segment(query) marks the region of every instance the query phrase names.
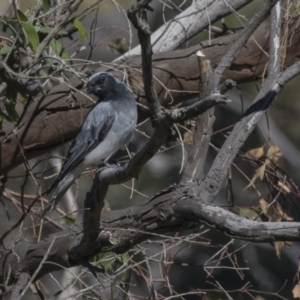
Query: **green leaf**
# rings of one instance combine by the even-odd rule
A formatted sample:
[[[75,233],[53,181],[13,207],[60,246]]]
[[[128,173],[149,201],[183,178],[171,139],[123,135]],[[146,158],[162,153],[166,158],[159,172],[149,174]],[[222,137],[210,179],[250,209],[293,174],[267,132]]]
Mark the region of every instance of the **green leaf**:
[[[107,252],[103,253],[100,253],[94,256],[90,261],[93,262],[100,262],[101,267],[105,269],[107,271],[109,271],[113,269],[115,259],[115,255],[111,252]]]
[[[19,10],[17,10],[18,15],[20,20],[23,22],[27,22],[28,20],[27,16],[22,12]]]
[[[52,27],[37,25],[35,25],[35,29],[38,33],[39,32],[47,34],[50,33],[53,29]]]
[[[73,21],[73,25],[78,31],[80,37],[83,42],[86,38],[87,40],[88,34],[85,28],[81,22],[80,22],[78,18],[75,18]]]
[[[32,24],[28,22],[28,19],[26,15],[24,14],[19,10],[17,10],[18,15],[20,20],[22,21],[22,25],[25,31],[30,45],[33,51],[36,52],[37,48],[39,44],[39,37],[35,28]]]
[[[76,221],[76,219],[74,219],[68,216],[64,216],[63,218],[68,225],[73,225]]]
[[[11,102],[14,106],[16,104],[17,94],[17,90],[12,88],[9,88],[9,87],[5,90],[7,99],[11,100],[10,101],[10,104]]]
[[[36,52],[37,48],[39,44],[39,37],[36,31],[34,26],[30,23],[24,23],[23,26],[24,29],[28,38],[28,40],[33,51]]]
[[[120,255],[117,257],[117,261],[122,265],[125,265],[127,267],[129,264],[129,255],[126,251],[126,253],[124,253]]]
[[[11,46],[5,45],[0,49],[0,55],[4,55],[8,53],[9,53],[10,49],[11,51]]]
[[[35,30],[38,32],[47,34],[51,32],[54,29],[51,27],[47,26],[35,25]],[[68,32],[64,30],[60,30],[62,31],[59,31],[58,36],[61,35],[66,35],[67,33]]]
[[[119,290],[120,295],[122,299],[127,299],[127,297],[130,285],[131,277],[131,268],[128,268],[127,270],[121,273],[121,277],[120,278],[123,283],[123,289],[121,290]],[[129,255],[128,253],[124,253],[124,254],[118,256],[115,269],[118,269],[118,263],[122,266],[128,267],[130,264]]]
[[[69,54],[65,51],[64,50],[62,43],[54,39],[53,38],[50,42],[50,46],[53,51],[59,56],[66,61],[67,64],[70,64],[70,58]]]
[[[117,39],[113,39],[107,44],[107,48],[114,53],[114,54],[119,55],[126,53],[129,49],[130,44],[129,43],[125,38],[115,38]]]
[[[90,261],[93,262],[99,262],[102,268],[104,268],[106,272],[114,271],[120,268],[120,266],[125,266],[126,268],[130,266],[129,254],[125,253],[121,255],[116,256],[114,253],[110,252],[100,253],[93,257]],[[129,268],[125,271],[117,278],[123,282],[122,289],[119,289],[117,286],[116,281],[112,281],[111,286],[111,299],[127,299],[129,287],[130,287],[131,275],[131,268]]]
[[[18,120],[19,117],[18,114],[15,109],[15,104],[11,102],[10,103],[6,103],[5,106],[6,111],[8,116],[10,120],[10,121],[14,122]]]
[[[50,9],[51,5],[51,4],[50,0],[43,0],[43,12],[45,13]]]

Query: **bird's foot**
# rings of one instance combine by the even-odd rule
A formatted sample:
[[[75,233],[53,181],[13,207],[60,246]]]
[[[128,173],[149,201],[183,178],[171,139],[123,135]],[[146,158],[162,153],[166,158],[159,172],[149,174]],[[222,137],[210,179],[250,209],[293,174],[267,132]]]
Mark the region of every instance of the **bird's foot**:
[[[97,172],[99,173],[105,169],[109,168],[113,168],[115,169],[120,167],[121,166],[117,161],[113,159],[110,159],[105,161],[98,167]]]

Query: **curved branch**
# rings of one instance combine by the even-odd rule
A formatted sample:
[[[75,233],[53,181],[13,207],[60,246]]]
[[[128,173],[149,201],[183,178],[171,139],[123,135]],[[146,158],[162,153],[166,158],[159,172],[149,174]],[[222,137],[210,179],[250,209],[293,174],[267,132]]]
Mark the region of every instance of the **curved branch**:
[[[245,44],[256,29],[267,16],[272,6],[277,1],[271,0],[265,0],[262,4],[258,10],[240,33],[238,38],[232,45],[228,52],[224,56],[217,67],[214,72],[214,82],[215,86],[219,85],[224,73],[227,68],[229,68],[237,56],[238,53],[243,46]]]
[[[37,244],[30,243],[26,244],[14,254],[9,254],[5,267],[10,265],[12,272],[10,277],[15,278],[21,272],[27,272],[32,276],[47,254],[47,258],[35,280],[46,274],[62,267],[69,267],[79,265],[93,256],[100,252],[112,251],[116,253],[121,253],[146,240],[153,235],[167,233],[171,231],[180,231],[198,222],[216,228],[229,235],[244,240],[249,240],[257,242],[283,241],[300,241],[300,222],[258,222],[249,220],[206,202],[201,202],[193,193],[189,185],[182,186],[171,186],[144,202],[126,209],[107,212],[101,214],[101,232],[98,237],[89,241],[84,248],[78,247],[83,237],[81,229],[77,227],[49,236]]]
[[[244,143],[268,108],[278,93],[285,84],[299,74],[300,74],[300,62],[297,62],[279,75],[275,81],[261,89],[254,101],[244,114],[242,119],[237,123],[223,145],[207,175],[204,181],[201,185],[200,191],[202,200],[205,201],[210,201],[214,200],[220,189],[229,167]]]
[[[250,2],[249,0],[232,0],[229,5],[224,0],[208,0],[206,1],[198,0],[193,1],[191,6],[178,15],[172,20],[158,29],[151,37],[151,41],[154,53],[162,53],[176,48],[198,33],[204,30],[214,22],[223,17],[244,6]],[[118,60],[141,54],[141,50],[140,46],[138,46],[128,52],[123,56],[117,59]]]
[[[24,155],[29,159],[40,155],[61,144],[73,138],[78,131],[81,122],[93,104],[84,94],[82,81],[75,77],[66,84],[59,85],[50,90],[48,94],[30,105],[27,111],[23,111],[24,105],[17,105],[17,111],[19,115],[24,115],[16,131],[15,125],[4,120],[2,128],[3,134],[0,138],[1,144],[0,158],[1,162],[0,172],[1,176],[25,160]],[[156,91],[162,105],[167,106],[188,100],[198,94],[199,84],[199,74],[198,59],[195,53],[200,49],[211,62],[211,67],[215,67],[237,37],[239,33],[213,40],[187,49],[153,55],[153,65]],[[232,78],[238,82],[249,81],[263,73],[267,62],[267,58],[257,44],[251,38],[242,49],[230,69],[225,74],[223,79]],[[300,28],[298,19],[294,19],[290,24],[289,38],[291,46],[286,49],[285,67],[292,65],[298,58],[300,54],[300,48],[296,45],[300,44]],[[139,96],[143,95],[141,83],[140,58],[136,57],[128,59],[126,69],[131,87]],[[254,33],[255,40],[260,45],[265,45],[267,40],[268,22],[264,22]],[[139,114],[140,120],[148,116],[147,112],[140,110]],[[124,66],[119,66],[120,72],[113,73],[123,77]],[[79,92],[72,92],[70,86],[79,90]],[[166,96],[165,86],[171,90]],[[146,104],[142,97],[138,97],[141,103]],[[104,67],[100,70],[108,70]],[[21,152],[19,145],[23,147]],[[184,63],[185,68],[181,68]]]

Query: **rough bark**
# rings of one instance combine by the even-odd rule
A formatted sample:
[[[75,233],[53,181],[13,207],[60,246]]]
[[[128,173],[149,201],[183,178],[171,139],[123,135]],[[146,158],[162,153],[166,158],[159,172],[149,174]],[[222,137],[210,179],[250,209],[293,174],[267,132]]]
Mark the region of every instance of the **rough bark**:
[[[195,151],[190,152],[190,161],[184,177],[185,182],[171,186],[138,205],[122,210],[106,212],[100,215],[108,185],[118,183],[137,175],[146,161],[154,155],[166,138],[168,130],[174,123],[189,117],[193,117],[217,104],[213,102],[212,83],[205,81],[203,75],[211,80],[211,69],[204,72],[202,67],[199,71],[198,58],[195,53],[199,46],[162,55],[157,55],[154,59],[154,75],[169,87],[179,85],[185,92],[188,86],[192,91],[198,90],[199,73],[201,76],[201,84],[207,84],[200,97],[211,95],[206,101],[211,104],[202,111],[197,103],[192,108],[161,111],[160,105],[157,101],[156,94],[160,95],[160,102],[167,106],[159,85],[153,86],[151,78],[144,77],[146,88],[153,97],[148,99],[155,123],[155,132],[146,145],[124,167],[110,168],[100,171],[100,185],[95,179],[92,191],[88,194],[85,202],[89,210],[84,213],[83,226],[75,226],[63,231],[49,236],[37,244],[24,245],[18,253],[8,253],[2,249],[2,279],[9,275],[8,285],[13,284],[12,295],[18,296],[25,285],[39,278],[49,272],[77,265],[89,266],[89,258],[100,252],[112,251],[122,253],[155,234],[182,230],[189,227],[194,221],[220,230],[232,237],[257,242],[288,241],[300,241],[299,222],[258,222],[246,219],[207,202],[214,199],[220,189],[221,184],[230,165],[248,136],[280,90],[287,82],[300,73],[300,62],[293,63],[298,53],[295,49],[294,55],[284,61],[293,65],[280,73],[279,65],[279,50],[274,38],[269,43],[272,56],[269,60],[269,77],[265,86],[234,128],[221,149],[204,181],[195,187],[194,181],[201,179],[203,163],[209,143],[212,123],[209,119],[214,117],[209,110],[198,123],[197,138],[201,139],[207,135],[207,140],[202,145],[194,141],[192,150],[202,149],[202,155],[197,155]],[[82,106],[91,106],[81,93],[72,93],[70,105],[65,103],[66,86],[61,85],[51,91],[51,96],[47,96],[30,107],[19,124],[18,131],[9,135],[7,141],[2,146],[12,150],[15,165],[24,159],[18,151],[18,144],[27,158],[43,152],[47,148],[58,144],[63,136],[69,139],[74,133],[53,120],[66,121],[74,124],[72,128],[76,131],[77,122],[74,111],[81,117],[85,114]],[[256,68],[246,72],[229,71],[223,75],[225,68],[217,75],[224,80],[227,76],[240,75],[239,80],[249,80],[263,72],[266,62],[261,55],[255,62]],[[127,60],[129,81],[137,95],[142,95],[142,89],[136,68],[140,69],[139,57]],[[50,130],[50,121],[59,126],[52,136],[52,140],[46,139],[35,148],[36,142],[30,132],[39,129],[36,122],[41,114],[39,131]],[[151,53],[148,36],[144,42],[149,51],[143,51],[143,71]],[[190,94],[174,94],[174,104],[190,98]],[[272,10],[272,24],[280,24],[280,17],[276,20],[276,5]],[[190,62],[191,69],[186,70],[178,65],[179,61]],[[246,58],[249,44],[240,51],[241,60]],[[72,85],[80,89],[84,86],[81,81],[73,80]],[[280,27],[276,26],[271,31],[271,36],[278,36]],[[215,40],[215,46],[228,50],[231,45],[221,46]],[[234,51],[234,56],[239,51],[245,40]],[[10,170],[10,166],[2,166],[3,172]],[[270,7],[277,1],[266,1]],[[212,60],[213,67],[221,60]],[[206,48],[208,58],[212,49]],[[145,5],[146,1],[142,1],[137,5]],[[226,100],[220,96],[219,103]],[[263,53],[260,48],[256,55]],[[266,39],[266,35],[257,37]],[[57,137],[57,132],[61,132],[61,136]],[[66,112],[71,114],[66,119]],[[258,30],[264,30],[263,25]],[[298,35],[293,32],[293,38]]]
[[[84,96],[85,90],[83,82],[79,79],[74,77],[66,84],[59,85],[50,90],[47,96],[43,96],[29,107],[27,111],[23,111],[23,105],[18,105],[17,110],[21,118],[17,128],[11,123],[3,122],[3,134],[1,138],[1,150],[0,155],[1,163],[0,174],[5,174],[23,161],[40,155],[59,145],[72,139],[78,130],[81,122],[94,103]],[[155,87],[159,98],[162,105],[167,107],[190,99],[198,95],[199,77],[198,59],[195,53],[200,49],[210,61],[213,69],[219,63],[222,57],[236,39],[239,33],[211,40],[210,46],[207,42],[186,49],[153,55],[153,67],[155,82]],[[264,73],[268,59],[259,45],[265,45],[264,51],[268,51],[268,22],[264,22],[256,31],[254,35],[255,41],[251,38],[242,49],[230,68],[224,75],[222,80],[233,79],[238,82],[250,81]],[[143,96],[140,57],[134,57],[125,61],[116,74],[122,78],[125,65],[131,87],[137,96],[137,100],[145,105],[146,101]],[[300,28],[299,23],[297,19],[289,23],[290,30],[289,43],[284,61],[285,68],[291,65],[297,60],[300,53]],[[149,114],[141,108],[139,117],[142,121]],[[179,92],[166,93],[165,87]],[[81,91],[71,93],[70,86]],[[101,68],[102,71],[109,68]]]

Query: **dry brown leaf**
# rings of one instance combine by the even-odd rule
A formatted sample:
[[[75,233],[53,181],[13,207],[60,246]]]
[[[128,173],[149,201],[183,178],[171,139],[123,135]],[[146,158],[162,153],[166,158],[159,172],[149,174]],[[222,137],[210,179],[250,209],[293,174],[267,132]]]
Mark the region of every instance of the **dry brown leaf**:
[[[264,214],[269,220],[270,221],[278,222],[287,221],[291,221],[294,219],[293,218],[287,215],[283,210],[279,202],[276,202],[269,206],[269,203],[273,202],[267,198],[262,198],[259,202],[261,208]]]
[[[260,205],[260,206],[264,214],[269,220],[270,221],[278,222],[282,221],[282,217],[281,213],[278,212],[276,208],[272,204],[269,208],[269,201],[264,198],[263,198],[259,201]]]
[[[260,146],[262,147],[254,148],[246,152],[245,156],[247,157],[251,157],[257,160],[261,158],[264,154],[264,146]]]
[[[271,165],[269,164],[273,163],[277,165],[278,165],[279,160],[282,155],[282,152],[279,147],[275,146],[271,146],[268,150],[267,154],[267,158],[268,158],[266,161],[267,165]]]
[[[294,299],[295,298],[300,298],[300,283],[297,283],[293,289],[292,291]]]
[[[243,189],[245,190],[250,187],[253,186],[254,186],[254,184],[257,178],[261,178],[259,179],[263,180],[265,172],[266,164],[264,164],[256,170],[255,174],[248,185]]]
[[[291,189],[285,184],[284,184],[280,181],[278,181],[277,186],[278,184],[279,188],[281,188],[284,192],[289,193],[291,193]]]
[[[292,244],[292,242],[280,241],[278,241],[273,243],[274,246],[276,251],[276,254],[280,260],[281,257],[281,253],[283,248],[285,247],[289,248]]]
[[[184,144],[188,144],[192,143],[195,130],[195,126],[194,123],[189,120],[184,123],[184,127],[185,126],[187,130],[184,131],[183,136],[183,142]]]
[[[284,248],[285,244],[283,241],[276,241],[278,242],[274,242],[274,246],[276,251],[276,254],[280,260],[281,257],[281,253],[283,248]]]
[[[293,218],[287,215],[283,210],[279,202],[276,202],[276,208],[278,212],[281,216],[281,219],[284,221],[292,221],[293,219]]]
[[[264,164],[256,170],[257,173],[259,178],[261,179],[259,180],[263,180],[265,172],[266,166],[266,164]]]

